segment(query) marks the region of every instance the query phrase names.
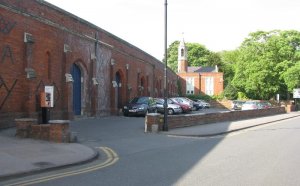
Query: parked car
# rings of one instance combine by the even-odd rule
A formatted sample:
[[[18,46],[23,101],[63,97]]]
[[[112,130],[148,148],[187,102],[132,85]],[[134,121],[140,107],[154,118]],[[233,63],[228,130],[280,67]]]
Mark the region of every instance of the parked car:
[[[204,108],[204,105],[203,107],[202,103],[194,101],[193,102],[193,110],[196,110],[197,111]]]
[[[271,103],[267,101],[262,100],[258,102],[261,102],[259,103],[260,105],[260,109],[267,109],[272,107],[272,104]]]
[[[183,111],[180,105],[176,104],[176,103],[169,99],[168,98],[167,105],[168,115],[179,114],[183,112]],[[164,99],[160,98],[155,98],[156,103],[157,111],[158,112],[163,114],[164,112]]]
[[[212,106],[207,102],[206,101],[199,99],[195,99],[194,101],[198,103],[202,104],[203,108],[209,108]]]
[[[193,107],[193,102],[190,101],[182,97],[174,97],[169,99],[173,100],[172,101],[181,106],[182,109],[184,113],[191,112]]]
[[[237,100],[233,100],[232,103],[232,110],[241,110],[242,109],[242,105],[246,102],[245,101]]]
[[[123,112],[124,116],[132,115],[139,116],[137,115],[141,115],[145,116],[148,113],[153,113],[157,112],[156,103],[153,97],[135,97],[125,106],[123,108]]]
[[[242,106],[242,110],[248,110],[263,109],[271,108],[272,107],[271,103],[267,102],[269,101],[261,100],[254,100],[250,101],[246,101]]]
[[[242,106],[241,110],[253,110],[260,109],[260,103],[258,101],[254,100],[250,101],[246,101]]]

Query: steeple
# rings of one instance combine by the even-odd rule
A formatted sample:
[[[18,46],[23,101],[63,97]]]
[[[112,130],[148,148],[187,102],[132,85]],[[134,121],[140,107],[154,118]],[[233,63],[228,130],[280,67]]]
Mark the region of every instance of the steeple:
[[[187,72],[188,63],[187,58],[187,50],[184,40],[183,36],[182,39],[180,42],[178,49],[178,73],[185,72]]]

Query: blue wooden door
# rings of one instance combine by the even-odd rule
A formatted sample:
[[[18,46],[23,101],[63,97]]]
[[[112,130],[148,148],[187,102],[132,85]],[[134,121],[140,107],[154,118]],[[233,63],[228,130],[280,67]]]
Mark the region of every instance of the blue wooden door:
[[[73,84],[73,111],[75,115],[81,115],[81,73],[80,69],[77,65],[73,64],[72,69],[72,76],[74,81]]]
[[[122,86],[121,81],[121,77],[119,72],[117,72],[115,76],[116,82],[118,86],[117,85],[116,92],[116,98],[117,104],[116,104],[118,108],[122,108],[122,101],[121,86]]]

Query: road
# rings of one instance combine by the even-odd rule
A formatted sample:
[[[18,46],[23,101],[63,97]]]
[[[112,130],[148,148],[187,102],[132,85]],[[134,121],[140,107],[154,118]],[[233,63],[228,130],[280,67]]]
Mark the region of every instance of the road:
[[[101,167],[90,171],[72,175],[67,174],[64,176],[63,172],[81,170],[83,165],[54,171],[32,176],[25,177],[16,181],[41,178],[42,181],[34,185],[54,185],[59,186],[74,185],[137,186],[144,185],[142,186],[179,185],[187,186],[200,185],[222,185],[226,186],[239,185],[270,185],[274,186],[289,185],[300,185],[300,171],[297,170],[300,166],[300,160],[299,156],[300,152],[300,125],[299,127],[300,119],[296,118],[274,123],[244,131],[237,132],[227,136],[222,136],[206,138],[193,138],[169,137],[163,134],[154,134],[144,133],[144,118],[128,117],[108,117],[106,118],[74,121],[71,126],[71,131],[78,131],[78,136],[79,142],[94,148],[99,147],[107,147],[117,154],[113,155],[115,161],[107,166]],[[60,174],[62,178],[54,179],[42,179],[53,174]],[[83,166],[91,167],[101,163],[101,156],[100,159]]]

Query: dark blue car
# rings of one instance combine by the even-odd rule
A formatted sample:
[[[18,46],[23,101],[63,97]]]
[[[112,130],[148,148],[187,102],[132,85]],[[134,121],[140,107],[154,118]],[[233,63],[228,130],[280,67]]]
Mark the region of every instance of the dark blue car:
[[[151,97],[148,97],[144,96],[142,97],[136,97],[130,101],[127,105],[123,107],[123,112],[124,116],[134,115],[135,116],[140,116],[138,115],[144,116],[148,113],[156,113],[157,111],[156,104],[155,100]]]

